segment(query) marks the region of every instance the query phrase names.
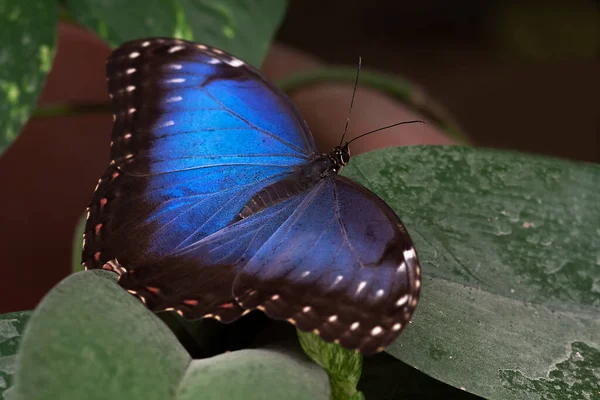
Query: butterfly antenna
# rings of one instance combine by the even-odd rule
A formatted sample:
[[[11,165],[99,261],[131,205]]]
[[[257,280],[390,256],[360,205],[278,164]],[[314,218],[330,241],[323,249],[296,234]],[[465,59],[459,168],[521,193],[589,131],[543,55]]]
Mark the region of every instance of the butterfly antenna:
[[[344,139],[347,132],[348,127],[351,113],[353,106],[354,101],[357,87],[357,83],[358,83],[361,66],[362,60],[361,62],[361,57],[359,56],[356,76],[354,84],[350,107],[349,110],[345,127],[339,146],[341,147]]]
[[[356,140],[360,138],[374,133],[383,130],[391,128],[397,126],[405,124],[420,123],[426,124],[425,123],[425,121],[421,120],[409,120],[411,121],[406,121],[393,124],[373,130],[366,133],[360,135],[350,140],[347,144],[349,144]]]

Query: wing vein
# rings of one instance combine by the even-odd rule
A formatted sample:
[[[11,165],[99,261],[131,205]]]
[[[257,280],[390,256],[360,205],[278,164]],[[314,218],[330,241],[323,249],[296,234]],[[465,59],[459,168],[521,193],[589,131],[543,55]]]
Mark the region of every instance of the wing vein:
[[[352,253],[362,268],[366,267],[359,256],[357,251],[352,245],[348,237],[346,229],[341,220],[340,213],[338,195],[336,185],[334,180],[332,183],[333,187],[334,203],[335,216],[337,220],[345,242]]]

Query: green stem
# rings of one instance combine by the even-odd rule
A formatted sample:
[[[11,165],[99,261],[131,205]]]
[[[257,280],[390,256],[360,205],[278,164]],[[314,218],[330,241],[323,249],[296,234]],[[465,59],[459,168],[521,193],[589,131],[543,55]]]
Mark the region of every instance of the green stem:
[[[73,116],[95,114],[110,113],[111,109],[108,103],[97,103],[95,104],[55,104],[40,106],[37,107],[32,114],[32,118],[41,118],[61,116]]]
[[[422,114],[430,122],[434,122],[438,125],[451,137],[460,144],[470,144],[471,141],[446,110],[436,102],[421,88],[406,79],[396,76],[362,69],[359,80],[360,84],[380,91],[393,98],[412,107]],[[311,85],[335,82],[354,84],[356,76],[356,67],[325,67],[296,74],[278,81],[279,86],[288,94]]]

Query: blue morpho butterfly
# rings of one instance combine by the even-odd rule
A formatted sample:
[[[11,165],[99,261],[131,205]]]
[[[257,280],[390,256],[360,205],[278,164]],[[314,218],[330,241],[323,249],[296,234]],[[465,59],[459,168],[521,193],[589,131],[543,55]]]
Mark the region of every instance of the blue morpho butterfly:
[[[107,63],[107,80],[114,116],[110,165],[98,184],[89,208],[83,247],[83,263],[86,269],[103,268],[117,272],[121,286],[139,298],[153,312],[173,310],[187,319],[210,317],[229,323],[252,309],[261,309],[271,318],[289,321],[303,331],[313,330],[324,339],[367,354],[379,351],[393,341],[408,322],[417,303],[420,285],[420,269],[415,249],[403,225],[391,208],[369,190],[337,174],[349,160],[348,144],[336,147],[330,154],[318,153],[308,127],[288,98],[253,67],[221,50],[181,40],[155,38],[128,42],[113,52]]]

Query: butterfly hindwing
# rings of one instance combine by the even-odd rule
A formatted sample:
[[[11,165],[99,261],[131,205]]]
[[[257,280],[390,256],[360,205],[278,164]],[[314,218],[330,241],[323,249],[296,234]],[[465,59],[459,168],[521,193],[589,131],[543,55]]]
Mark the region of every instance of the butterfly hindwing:
[[[327,341],[337,340],[346,347],[359,349],[364,353],[372,353],[389,344],[409,321],[418,299],[420,283],[420,272],[416,252],[400,220],[384,202],[365,188],[343,177],[333,176],[323,181],[305,195],[299,206],[253,256],[236,279],[234,286],[234,297],[243,308],[261,308],[272,318],[289,320],[303,330],[315,330]]]
[[[173,310],[189,320],[210,317],[226,322],[233,321],[243,314],[244,310],[236,303],[231,294],[231,283],[235,278],[238,272],[234,266],[216,264],[204,265],[200,264],[197,259],[185,257],[170,257],[161,260],[155,264],[151,264],[132,269],[122,274],[119,279],[119,284],[131,293],[135,295],[151,310],[156,312]]]

